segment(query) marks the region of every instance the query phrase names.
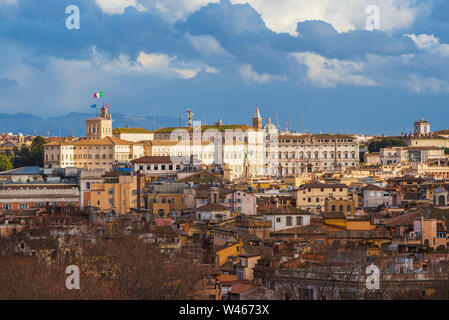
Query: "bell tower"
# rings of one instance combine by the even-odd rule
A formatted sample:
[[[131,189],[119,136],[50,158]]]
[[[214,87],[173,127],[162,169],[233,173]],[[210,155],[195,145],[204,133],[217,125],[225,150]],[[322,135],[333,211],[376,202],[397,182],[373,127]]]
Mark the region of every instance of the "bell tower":
[[[258,129],[262,129],[262,118],[260,114],[258,106],[256,106],[255,114],[254,115],[252,119],[252,125],[253,127]]]
[[[101,110],[100,115],[95,118],[89,119],[86,120],[86,138],[92,140],[99,140],[106,137],[112,137],[112,120],[111,116],[108,112],[108,110],[106,107],[102,107]]]

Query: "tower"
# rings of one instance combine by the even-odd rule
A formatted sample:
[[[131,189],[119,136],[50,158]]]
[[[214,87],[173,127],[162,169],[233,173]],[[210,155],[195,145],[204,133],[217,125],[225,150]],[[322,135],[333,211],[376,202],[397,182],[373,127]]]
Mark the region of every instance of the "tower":
[[[430,122],[424,120],[423,116],[422,119],[414,123],[414,133],[417,134],[429,134],[430,132]]]
[[[109,115],[107,107],[102,107],[101,110],[100,115],[95,118],[89,119],[86,120],[86,135],[87,139],[95,140],[99,140],[106,137],[112,137],[112,123],[113,121],[110,114]]]
[[[252,123],[253,127],[258,129],[262,129],[262,118],[260,114],[258,106],[256,106],[255,114],[254,115],[252,119]]]
[[[193,115],[194,115],[191,109],[187,109],[186,114],[187,112],[187,127],[193,127]]]

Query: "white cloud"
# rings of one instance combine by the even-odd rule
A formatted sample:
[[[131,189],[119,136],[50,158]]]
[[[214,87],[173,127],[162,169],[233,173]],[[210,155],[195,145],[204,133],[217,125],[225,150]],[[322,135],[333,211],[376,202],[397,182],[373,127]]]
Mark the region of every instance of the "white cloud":
[[[0,0],[0,5],[13,5],[17,4],[17,0]]]
[[[138,0],[139,3],[149,11],[156,13],[160,15],[165,19],[169,21],[174,22],[182,18],[204,6],[210,3],[216,3],[220,0]]]
[[[183,61],[174,56],[169,56],[162,54],[141,52],[135,60],[126,55],[113,58],[93,48],[89,56],[81,60],[74,60],[29,54],[21,47],[12,43],[7,43],[0,47],[0,55],[4,58],[0,62],[0,79],[9,79],[14,85],[0,87],[0,106],[16,106],[17,111],[25,112],[29,111],[30,106],[43,113],[56,113],[60,111],[77,111],[84,110],[89,105],[91,94],[97,90],[112,91],[119,96],[128,96],[135,90],[140,90],[144,87],[146,82],[175,79],[191,79],[197,77],[200,72],[213,73],[219,72],[212,67],[196,62]],[[130,87],[123,91],[124,86]],[[49,91],[54,93],[49,95]]]
[[[367,5],[378,5],[380,13],[380,29],[388,31],[405,28],[413,23],[418,14],[426,14],[430,8],[430,1],[404,0],[312,0],[232,0],[233,3],[250,3],[262,16],[268,27],[274,31],[295,34],[296,24],[307,20],[321,20],[332,24],[335,29],[340,32],[357,29],[365,29],[367,16],[366,11]]]
[[[436,38],[433,34],[431,35],[423,34],[419,35],[411,34],[405,34],[405,35],[413,40],[419,49],[432,52],[442,56],[443,57],[449,57],[449,44],[440,44],[439,38]]]
[[[314,85],[319,87],[330,88],[340,85],[369,86],[376,86],[376,82],[363,75],[363,71],[364,64],[360,62],[344,61],[336,59],[328,59],[315,53],[305,52],[293,53],[292,55],[298,63],[307,67],[307,76],[306,80]]]
[[[188,34],[187,36],[188,40],[194,49],[200,54],[204,56],[232,57],[232,55],[224,49],[221,45],[214,37],[210,35],[206,35],[192,36]]]
[[[136,8],[141,11],[145,10],[145,9],[142,5],[138,3],[138,0],[95,0],[95,2],[102,10],[104,12],[107,14],[120,14],[124,13],[125,8],[132,6]]]
[[[169,56],[164,54],[140,52],[135,62],[133,61],[126,55],[122,54],[116,59],[110,59],[102,53],[97,52],[95,48],[93,48],[92,55],[92,63],[98,68],[111,74],[119,75],[124,74],[141,74],[154,75],[164,79],[191,79],[196,77],[199,72],[203,71],[207,73],[217,73],[217,70],[202,63],[181,61],[175,56]]]
[[[273,81],[282,81],[286,80],[286,78],[282,76],[273,75],[265,73],[261,74],[260,74],[253,70],[253,68],[249,65],[242,65],[239,69],[240,74],[244,81],[250,83],[267,83]]]
[[[95,0],[96,4],[107,14],[122,14],[127,6],[132,6],[136,8],[140,11],[149,11],[158,14],[169,21],[174,22],[197,10],[208,3],[215,2],[219,2],[219,0]]]
[[[406,84],[410,90],[414,93],[421,94],[444,94],[449,93],[449,83],[448,81],[432,77],[426,77],[428,78],[421,77],[415,74],[411,74],[406,81]]]
[[[417,16],[426,14],[431,10],[430,0],[419,1],[415,0],[313,0],[229,0],[234,4],[248,3],[260,13],[268,28],[276,32],[285,32],[296,34],[296,23],[311,20],[320,20],[330,23],[337,31],[342,32],[356,29],[365,30],[367,17],[366,8],[370,5],[375,5],[379,7],[380,17],[380,30],[389,31],[406,28],[414,22]],[[160,15],[169,21],[174,22],[185,17],[189,14],[210,3],[216,3],[220,0],[95,0],[105,13],[112,14],[122,13],[127,6],[133,6],[140,10],[146,10]]]

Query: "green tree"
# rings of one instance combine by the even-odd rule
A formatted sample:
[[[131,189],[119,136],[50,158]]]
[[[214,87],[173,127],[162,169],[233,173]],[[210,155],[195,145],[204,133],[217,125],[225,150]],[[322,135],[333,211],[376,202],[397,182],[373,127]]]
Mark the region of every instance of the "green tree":
[[[405,142],[402,139],[393,137],[386,137],[379,140],[372,140],[368,146],[368,149],[370,153],[374,152],[378,152],[381,150],[379,149],[397,146],[406,146]]]
[[[30,150],[27,145],[22,145],[19,150],[19,148],[18,147],[14,147],[14,153],[13,164],[15,168],[21,168],[19,167],[29,166],[31,161],[30,158],[31,154]]]
[[[20,149],[17,147],[14,148],[14,154],[13,163],[15,168],[27,166],[36,166],[43,167],[44,149],[45,140],[42,136],[37,136],[33,141],[30,147],[26,146],[27,145],[22,145]]]
[[[31,145],[30,152],[31,150],[31,161],[33,166],[37,166],[42,167],[44,166],[44,147],[45,143],[46,143],[44,138],[40,136],[36,136]]]
[[[11,170],[13,167],[10,160],[6,155],[0,154],[0,171],[4,171]]]

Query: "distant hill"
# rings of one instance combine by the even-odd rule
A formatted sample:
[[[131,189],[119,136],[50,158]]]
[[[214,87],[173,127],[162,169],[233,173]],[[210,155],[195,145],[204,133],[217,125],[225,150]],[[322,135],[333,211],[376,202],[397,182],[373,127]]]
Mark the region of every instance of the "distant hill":
[[[25,113],[19,113],[11,115],[0,113],[0,132],[12,132],[14,135],[20,133],[34,135],[42,135],[47,136],[49,131],[51,136],[85,136],[85,119],[94,117],[92,113],[79,113],[73,112],[63,116],[53,117],[44,119],[34,115]],[[154,119],[156,123],[156,129],[167,126],[177,126],[179,121],[176,117],[162,116],[154,116],[150,115],[144,116],[135,116],[126,114],[114,113],[112,115],[114,128],[119,127],[125,127],[127,123],[131,127],[143,127],[152,130],[154,126]]]

